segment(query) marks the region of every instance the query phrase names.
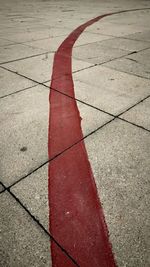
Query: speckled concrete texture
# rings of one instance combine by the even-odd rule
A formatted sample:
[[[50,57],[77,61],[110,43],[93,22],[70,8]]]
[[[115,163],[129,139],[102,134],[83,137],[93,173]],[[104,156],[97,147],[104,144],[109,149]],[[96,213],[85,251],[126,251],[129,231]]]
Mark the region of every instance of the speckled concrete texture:
[[[79,0],[75,1],[67,0],[63,1],[33,0],[0,0],[0,7],[0,150],[0,253],[0,266],[5,267],[53,267],[50,245],[49,220],[50,211],[48,201],[48,137],[49,115],[49,89],[55,53],[62,42],[74,29],[89,20],[103,14],[125,10],[129,11],[106,17],[86,29],[75,42],[72,53],[72,69],[76,102],[80,113],[83,136],[92,170],[94,175],[99,197],[102,204],[114,255],[118,267],[150,267],[150,244],[149,211],[150,199],[149,195],[150,169],[150,64],[150,2],[146,0],[123,0],[93,1]],[[63,247],[58,243],[56,247],[69,267],[78,266]],[[73,100],[69,93],[63,96],[68,104]],[[60,94],[59,88],[51,88],[56,94]],[[69,148],[66,152],[58,151],[63,158],[64,153],[69,153]],[[70,143],[70,147],[75,148],[75,144]],[[49,160],[58,160],[58,156]]]

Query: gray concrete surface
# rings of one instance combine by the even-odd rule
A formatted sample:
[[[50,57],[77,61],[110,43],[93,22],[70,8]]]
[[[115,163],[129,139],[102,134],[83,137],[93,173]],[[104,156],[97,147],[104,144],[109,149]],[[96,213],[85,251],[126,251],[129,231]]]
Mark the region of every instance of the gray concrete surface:
[[[113,114],[116,115],[124,111],[145,97],[149,95],[150,91],[150,84],[149,80],[127,74],[123,72],[107,68],[103,66],[95,66],[94,69],[92,68],[84,70],[75,74],[74,73],[75,87],[75,91],[77,98],[81,99],[85,99],[88,103],[92,104],[97,107]],[[76,85],[76,81],[80,81],[77,83]],[[80,86],[78,85],[81,81]],[[100,97],[96,96],[100,95]]]
[[[47,166],[44,166],[38,170],[34,173],[33,173],[25,179],[19,182],[19,183],[12,187],[12,191],[24,204],[28,209],[42,224],[48,231],[49,227],[49,214],[48,193],[48,178],[47,180],[48,174],[48,164],[45,165]]]
[[[4,188],[0,183],[0,191],[1,193],[4,189]]]
[[[143,101],[138,105],[134,107],[122,115],[121,118],[123,118],[138,125],[142,126],[146,129],[150,130],[150,96],[149,98]]]
[[[94,175],[100,198],[102,202],[113,248],[117,260],[118,266],[149,266],[150,262],[150,236],[149,225],[150,215],[149,211],[150,201],[149,195],[150,161],[149,155],[150,151],[150,137],[149,133],[119,120],[115,120],[88,138],[85,141],[91,164],[92,163]]]
[[[40,228],[28,215],[19,205],[11,195],[5,192],[0,195],[1,211],[1,218],[0,222],[1,238],[0,236],[1,242],[0,252],[1,258],[1,266],[9,267],[10,266],[15,267],[26,266],[42,267],[47,266],[51,266],[51,261],[49,249],[49,238]]]
[[[38,54],[40,54],[45,51],[44,50],[37,48],[32,48],[32,47],[20,44],[14,44],[16,45],[6,46],[1,48],[0,53],[0,63],[2,63],[15,60],[22,58],[28,57]]]
[[[52,266],[51,260],[49,236],[42,230],[40,225],[35,221],[34,216],[48,230],[48,208],[47,165],[40,167],[47,159],[48,121],[49,111],[48,99],[49,95],[49,88],[53,64],[54,52],[71,31],[83,23],[101,14],[130,9],[141,9],[138,11],[122,13],[107,17],[86,29],[75,43],[72,62],[75,93],[76,98],[85,103],[77,102],[82,120],[82,127],[84,135],[94,132],[85,139],[85,143],[107,223],[114,253],[118,267],[150,267],[149,205],[150,203],[149,192],[150,166],[150,105],[149,101],[150,89],[149,73],[150,61],[150,2],[146,0],[135,0],[91,1],[79,0],[75,1],[17,0],[1,0],[0,17],[0,155],[0,206],[0,216],[1,260],[0,264],[4,267],[13,267]],[[114,116],[118,116],[120,112],[124,114],[110,122]],[[72,101],[69,97],[65,96],[68,101]],[[111,117],[105,113],[112,113]],[[2,183],[6,188],[4,192]],[[103,126],[107,121],[108,125]],[[24,179],[19,179],[27,175]],[[37,171],[33,170],[39,167]],[[10,186],[10,190],[6,186]],[[13,192],[13,196],[9,193]]]
[[[8,95],[22,90],[33,86],[36,85],[36,84],[28,79],[26,79],[20,76],[10,72],[1,68],[0,71],[0,97],[4,97]]]
[[[149,63],[150,53],[150,49],[146,49],[146,50],[141,51],[132,55],[127,56],[124,58],[119,59],[114,61],[115,62],[109,62],[105,64],[104,65],[124,72],[136,75],[142,77],[146,78],[150,78],[150,68]]]
[[[52,71],[53,64],[53,60],[54,54],[52,53],[45,53],[45,54],[37,56],[31,58],[23,59],[22,60],[9,63],[3,65],[3,67],[7,69],[18,73],[31,79],[32,79],[37,82],[43,83],[50,80],[51,76],[50,75]],[[76,59],[74,59],[73,62],[73,71],[77,71],[89,67],[93,65],[94,64],[86,62]]]
[[[0,145],[1,177],[1,181],[7,186],[8,186],[15,182],[20,178],[26,175],[43,163],[48,160],[48,153],[47,149],[48,145],[48,125],[49,105],[48,101],[49,97],[49,88],[39,85],[11,95],[7,98],[0,99],[1,110],[0,117],[1,124],[0,133]],[[80,115],[82,119],[81,123],[84,136],[95,130],[108,121],[112,119],[112,117],[86,105],[78,102],[78,106],[80,111]],[[73,99],[67,97],[68,104]],[[61,152],[57,150],[57,154]]]

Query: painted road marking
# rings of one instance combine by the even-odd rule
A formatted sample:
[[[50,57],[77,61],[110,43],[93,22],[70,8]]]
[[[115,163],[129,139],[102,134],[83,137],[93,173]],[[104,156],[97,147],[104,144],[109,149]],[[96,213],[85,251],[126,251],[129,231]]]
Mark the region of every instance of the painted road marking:
[[[75,265],[85,267],[111,267],[116,265],[109,240],[107,227],[105,221],[103,211],[98,196],[95,183],[85,146],[84,141],[82,141],[77,144],[49,163],[49,195],[50,217],[50,231],[52,235],[71,256],[75,261],[68,260],[65,255],[58,250],[54,242],[51,242],[52,262],[53,266],[62,267],[67,267]],[[51,89],[50,96],[50,109],[48,146],[49,158],[51,158],[83,138],[80,116],[75,99],[70,101],[63,95]],[[54,60],[51,87],[74,98],[74,87],[72,77],[72,49],[75,42],[82,32],[89,26],[106,16],[127,12],[140,10],[142,9],[135,9],[133,10],[126,10],[103,15],[89,21],[75,29],[64,41],[58,49],[55,55]]]
[[[84,143],[84,140],[64,153],[49,164],[49,193],[50,215],[50,232],[77,262],[79,266],[93,267],[104,266],[115,266],[115,263],[108,237],[108,233],[101,205],[98,198],[96,187],[94,179]],[[49,134],[49,158],[68,147],[79,140],[83,138],[80,116],[75,99],[68,102],[68,98],[61,94],[51,90],[50,95],[50,111]],[[55,54],[54,61],[51,87],[74,97],[74,87],[72,77],[71,58],[73,45],[85,28],[107,15],[103,15],[89,21],[79,27],[69,35],[61,45]],[[52,259],[53,266],[60,266],[65,267],[74,265],[70,260],[68,264],[64,261],[64,257],[56,247],[52,241],[51,245]]]

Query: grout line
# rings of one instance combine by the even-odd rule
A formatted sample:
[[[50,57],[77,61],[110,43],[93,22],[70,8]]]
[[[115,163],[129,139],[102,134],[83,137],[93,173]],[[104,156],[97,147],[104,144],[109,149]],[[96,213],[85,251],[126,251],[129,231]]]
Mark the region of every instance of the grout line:
[[[121,115],[115,115],[117,116],[112,115],[110,115],[114,117],[113,118],[102,125],[88,134],[86,135],[81,139],[76,142],[59,153],[55,155],[55,156],[50,159],[47,160],[31,171],[26,175],[22,177],[9,186],[4,188],[8,189],[9,189],[17,184],[21,181],[23,180],[34,173],[35,172],[50,162],[60,156],[67,151],[90,136],[104,127],[108,124],[115,120],[116,119],[118,119],[134,126],[146,131],[150,132],[150,130],[144,127],[131,122],[123,118],[118,117]],[[130,109],[134,107],[149,97],[150,96],[146,97],[142,100],[138,102],[134,105],[125,111],[120,114],[123,114]],[[91,107],[104,113],[105,113],[104,111],[94,107],[94,106]],[[88,105],[88,104],[84,102],[83,104]],[[1,193],[5,191],[5,189],[4,190],[0,192]]]
[[[0,181],[1,185],[5,188],[5,192],[6,190],[16,201],[28,214],[33,220],[45,233],[50,239],[51,240],[58,246],[65,255],[69,257],[69,258],[74,264],[75,265],[79,267],[81,267],[78,264],[72,257],[58,242],[45,228],[40,222],[28,209],[20,200],[10,189],[5,187],[5,185],[1,182]]]
[[[139,125],[127,120],[128,119],[121,118],[117,118],[127,123],[137,127],[144,130],[148,132],[150,132],[150,130],[140,125]]]
[[[38,86],[38,84],[35,84],[35,85],[22,89],[19,90],[6,95],[0,97],[0,100],[9,96],[19,93],[23,91],[25,91],[29,89],[33,89],[31,88]]]
[[[37,83],[42,84],[46,82],[50,81],[50,80],[42,82],[42,83],[32,79],[28,77],[23,75],[24,74],[20,74],[10,69],[7,69],[9,68],[2,66],[5,64],[14,62],[26,59],[31,58],[42,55],[49,54],[55,54],[52,51],[50,52],[45,52],[40,54],[34,55],[28,57],[15,60],[6,62],[0,63],[0,67],[5,69],[16,74],[33,81]],[[127,56],[132,55],[132,54],[140,52],[144,50],[148,49],[150,48],[145,48],[145,49],[137,51],[133,51],[129,53],[128,53],[125,55],[123,55],[119,57],[108,60],[101,63],[94,63],[96,64],[88,62],[90,64],[92,64],[92,65],[76,71],[71,72],[74,73],[72,74],[80,72],[87,69],[92,68],[96,66],[102,65],[106,63],[108,63],[112,61],[114,61],[118,59],[123,58]],[[77,58],[73,57],[74,59],[79,60],[85,62],[87,62],[87,61]],[[130,73],[131,75],[136,76],[136,75]]]
[[[83,104],[100,111],[106,114],[115,118],[117,118],[123,120],[122,118],[119,118],[119,116],[120,116],[137,105],[148,98],[150,95],[147,96],[130,107],[128,109],[117,115],[115,115],[99,108],[92,105],[83,101],[78,99],[79,98],[74,98],[66,94],[61,92],[58,90],[48,86],[43,83],[38,82],[34,80],[23,75],[17,73],[4,67],[0,66],[2,68],[18,75],[25,78],[30,80],[38,84],[34,86],[41,85],[49,89],[54,90],[59,93],[64,95],[65,96],[77,101]],[[150,131],[142,126],[135,124],[134,125],[134,126],[138,126],[137,127],[147,131]],[[131,124],[132,123],[128,121],[124,119],[124,121],[126,121],[126,122]],[[57,80],[59,78],[58,76]],[[88,66],[87,68],[89,68]]]
[[[16,59],[5,62],[1,62],[0,65],[1,66],[5,64],[11,63],[23,60],[31,58],[36,57],[47,54],[55,54],[52,52],[45,52],[41,53],[38,53],[40,54],[33,55],[26,57]],[[36,47],[36,49],[40,49],[38,48]],[[32,46],[27,46],[30,47]]]
[[[150,45],[150,41],[137,39],[129,37],[125,37],[128,35],[126,35],[122,38],[126,39],[140,42],[144,42]],[[142,32],[137,32],[130,35],[141,33]],[[148,30],[147,29],[147,31],[148,31]],[[143,32],[144,32],[144,31],[143,30]]]
[[[50,86],[50,90],[51,89],[68,97],[81,103],[90,107],[106,114],[113,117],[114,119],[116,118],[124,121],[130,124],[132,124],[137,127],[147,131],[149,132],[149,129],[146,128],[137,124],[131,122],[125,119],[118,117],[120,116],[127,112],[128,111],[136,106],[150,97],[150,95],[147,96],[142,99],[127,109],[121,113],[120,113],[117,115],[113,114],[99,108],[92,105],[77,98],[72,97],[59,91],[58,90],[51,87]],[[47,85],[48,89],[49,87]]]
[[[110,66],[104,65],[105,68],[106,66],[106,68],[114,70],[122,73],[126,73],[126,74],[130,75],[143,79],[150,80],[148,77],[144,77],[140,75],[133,73],[121,70],[116,69],[116,68]],[[109,63],[107,62],[100,64],[102,65],[106,63]]]
[[[15,194],[14,194],[10,191],[10,187],[8,188],[4,187],[7,192],[9,192],[12,197],[15,198],[15,199],[21,206],[30,216],[43,230],[56,244],[63,252],[64,253],[69,257],[76,266],[79,266],[76,262],[68,253],[53,237],[44,227],[30,212],[22,203],[19,199],[20,198],[17,198]],[[116,119],[115,118],[119,116],[120,115],[116,116],[110,121],[106,123],[101,127],[98,128],[101,128],[112,121]],[[99,130],[100,129],[98,129],[94,131],[85,137],[82,139],[84,139],[88,136]],[[127,122],[129,122],[121,118],[118,118]],[[139,127],[144,129],[144,127],[138,126]],[[53,90],[56,90],[52,88],[50,88]],[[131,106],[128,110],[132,108]],[[61,154],[65,152],[65,151],[61,153]],[[134,104],[133,108],[135,106]],[[123,111],[122,115],[124,113]],[[57,157],[59,155],[58,153]],[[42,53],[45,54],[47,53]],[[37,56],[39,55],[34,55]],[[21,60],[23,59],[18,59]],[[14,60],[17,61],[19,60]],[[9,63],[11,62],[6,62]],[[72,145],[73,146],[76,144]],[[66,149],[67,150],[70,148]],[[32,55],[31,57],[33,57]],[[26,59],[25,57],[24,59]],[[2,64],[4,64],[3,62]],[[78,99],[77,101],[79,101]],[[84,104],[86,104],[85,102]],[[135,126],[137,126],[136,124]],[[81,139],[80,141],[82,141]]]
[[[119,114],[117,117],[116,115],[110,122],[116,118],[123,120],[129,123],[131,123],[121,118],[118,118]],[[39,83],[31,79],[29,80],[31,80],[46,87],[49,87],[44,84],[43,83]],[[97,108],[95,109],[97,109],[112,116],[115,116],[113,115]],[[145,128],[135,124],[132,124],[143,129],[148,130],[146,129]],[[75,100],[79,101],[84,104],[88,105],[90,104],[88,104],[77,99]],[[28,77],[21,75],[17,73],[17,74],[26,78],[29,79]],[[128,110],[138,104],[138,103],[136,104],[128,109]],[[92,66],[85,68],[85,69],[93,67],[94,66]],[[131,52],[129,55],[134,53],[135,52]],[[91,133],[92,135],[96,130]],[[90,105],[91,107],[95,108],[95,107]],[[8,69],[3,67],[3,68],[8,70]],[[52,88],[50,88],[53,90],[56,90]],[[87,137],[86,135],[83,139]],[[79,72],[77,71],[73,73]],[[60,153],[60,154],[64,152],[64,151]],[[60,93],[62,92],[57,91]],[[46,161],[48,162],[51,160]],[[69,149],[68,147],[67,151]],[[98,64],[94,65],[95,66]],[[122,114],[125,112],[121,113]],[[76,144],[72,145],[73,146]],[[44,165],[46,164],[45,162]],[[144,48],[143,50],[145,50]],[[37,56],[36,54],[35,56]],[[114,58],[113,60],[115,60]],[[79,71],[81,71],[80,69]],[[11,72],[13,72],[12,70]],[[68,96],[67,94],[66,96]],[[42,168],[42,165],[41,166]]]
[[[22,74],[17,72],[18,71],[14,71],[4,66],[3,67],[0,63],[0,68],[4,69],[10,72],[20,76],[27,79],[40,85],[42,85],[47,87],[44,83],[49,82],[52,80],[49,80],[41,82],[35,80]],[[80,72],[80,71],[88,69],[97,65],[95,64],[92,65],[79,70],[72,72],[75,73]],[[55,79],[58,79],[62,76],[60,76]]]
[[[93,67],[98,66],[103,64],[108,63],[115,60],[126,57],[127,56],[131,55],[135,53],[137,53],[137,51],[134,51],[130,52],[126,50],[123,51],[127,52],[127,54],[117,57],[116,57],[112,59],[110,59],[100,63],[95,63],[85,60],[87,59],[84,60],[80,58],[74,57],[74,56],[71,58],[82,61],[83,62],[90,63],[88,64],[93,64],[93,65],[89,67]],[[82,69],[78,71],[74,71],[73,73],[75,73],[81,71]],[[92,57],[94,58],[90,58],[93,59],[98,58],[96,57]],[[88,66],[87,68],[89,68]]]
[[[119,36],[112,35],[108,34],[100,33],[102,32],[98,33],[90,31],[86,31],[84,32],[96,34],[104,36],[107,36],[113,38],[121,38],[135,41],[142,42],[149,44],[150,42],[150,41],[142,40],[138,39],[134,39],[130,37],[125,37],[128,36],[127,34]],[[142,32],[137,32],[129,34],[130,35],[141,33]]]
[[[128,56],[132,55],[133,54],[139,54],[137,53],[150,49],[148,48],[150,47],[146,48],[136,51],[133,51],[129,52],[130,51],[124,50],[121,51],[125,51],[130,53],[128,53],[126,54],[112,59],[104,61],[104,62],[99,63],[95,63],[93,66],[87,67],[87,69],[90,68],[97,66],[100,66],[107,63],[120,59],[125,58]],[[74,59],[89,63],[93,64],[89,61],[83,60],[84,59],[77,58],[73,56]],[[146,79],[150,79],[148,78],[144,78],[146,77],[139,76],[133,73],[134,74],[126,72],[127,73],[134,76],[140,77]],[[78,71],[74,71],[73,73],[79,72],[85,69],[82,69]],[[114,68],[109,67],[112,69],[115,69],[117,71],[124,72],[119,70],[118,70]],[[106,66],[108,65],[104,66],[105,67],[110,68]],[[95,56],[94,58],[96,58]]]
[[[93,67],[102,65],[106,63],[108,63],[112,61],[114,61],[118,59],[123,58],[129,55],[131,55],[138,52],[135,51],[133,51],[125,55],[121,56],[117,58],[111,59],[107,61],[100,63],[96,64],[92,63],[94,64],[91,63],[92,65],[76,71],[72,72],[74,74],[82,71],[88,69],[93,68]],[[2,63],[1,65],[0,63],[0,67],[6,70],[16,74],[27,79],[44,86],[47,86],[43,83],[49,82],[50,80],[42,82],[37,81],[24,75],[12,70],[8,68],[3,66],[3,64],[7,64],[6,63]],[[130,75],[139,77],[145,79],[149,79],[144,77],[143,77],[135,75],[136,74],[127,73]],[[145,49],[137,51],[139,52],[147,49],[149,48],[145,48]],[[44,53],[40,54],[40,55],[49,54],[49,53]],[[35,57],[39,55],[32,55],[34,56],[30,56],[32,57]],[[81,60],[81,61],[86,62],[86,61]],[[110,67],[104,66],[105,67],[109,68]],[[31,58],[29,57],[27,57],[27,58]],[[57,80],[59,78],[58,76]],[[115,68],[110,68],[113,69]],[[120,70],[115,70],[118,71]],[[51,53],[53,52],[49,52]],[[22,60],[21,58],[20,60]],[[17,59],[16,61],[18,61]],[[8,61],[7,63],[9,63]],[[120,72],[122,72],[121,70]]]
[[[75,100],[83,104],[95,109],[104,113],[108,115],[113,117],[117,117],[118,116],[111,113],[101,109],[90,104],[75,97],[73,97],[67,94],[63,93],[58,90],[48,86],[45,86],[48,88],[54,91],[63,95],[72,99],[73,100]]]
[[[54,37],[48,37],[40,39],[39,39],[27,41],[20,42],[16,42],[9,40],[11,39],[8,39],[4,38],[6,39],[2,38],[2,39],[12,42],[14,42],[14,45],[19,44],[23,44],[24,45],[29,42],[33,42],[45,40],[51,38],[56,38]],[[32,31],[27,32],[30,33],[32,33]],[[55,36],[58,37],[60,36]],[[63,36],[65,36],[64,34]],[[0,38],[1,40],[1,36]]]
[[[98,43],[102,43],[102,42],[115,39],[116,38],[111,38],[111,37],[107,39],[99,40],[92,42],[78,45],[74,45],[74,48],[76,48],[88,45]],[[123,51],[127,51],[129,50],[125,50]],[[84,33],[84,32],[83,31],[83,33]],[[85,33],[86,33],[86,32],[85,31]],[[99,35],[100,35],[100,34],[99,33]]]
[[[1,190],[0,193],[1,194],[7,190],[5,188]],[[1,183],[1,182],[0,181],[0,183]]]
[[[118,117],[122,115],[125,113],[129,110],[136,106],[145,100],[150,97],[148,94],[148,96],[144,98],[135,104],[134,105],[123,112],[117,115],[116,116],[110,113],[108,113],[102,110],[87,103],[69,96],[71,98],[80,102],[85,105],[89,106],[95,109],[113,117],[113,118],[99,127],[83,137],[83,138],[79,140],[56,155],[50,159],[47,160],[31,171],[26,175],[22,177],[6,188],[9,189],[14,186],[18,183],[26,178],[50,162],[55,159],[59,156],[60,156],[71,148],[75,146],[76,145],[81,142],[88,137],[98,131],[105,126],[114,120],[117,119],[121,120],[129,124],[134,125],[134,126],[146,131],[150,132],[150,130],[149,130],[146,128],[137,124],[131,122],[123,118]],[[61,93],[60,92],[54,89],[52,89],[59,93]],[[2,193],[4,191],[3,189]]]
[[[118,117],[129,111],[131,109],[136,106],[150,97],[150,95],[149,95],[145,97],[133,105],[123,112],[118,115]]]
[[[125,113],[139,104],[144,101],[148,98],[150,97],[150,95],[147,96],[142,99],[133,105],[129,107],[129,108],[122,112],[117,115],[111,113],[101,109],[92,105],[77,98],[72,97],[59,91],[58,90],[51,87],[50,86],[50,90],[51,89],[66,96],[67,97],[68,97],[81,103],[90,107],[106,114],[115,118],[119,118],[118,119],[126,121],[128,123],[132,123],[128,121],[128,120],[120,118],[119,116],[123,115]],[[133,125],[143,129],[147,131],[149,131],[148,129],[144,128],[144,127],[137,124],[135,124]],[[49,88],[48,86],[47,87]]]
[[[112,119],[108,121],[91,132],[83,137],[84,138],[80,139],[68,147],[64,149],[64,150],[52,157],[53,158],[48,159],[37,167],[31,171],[26,175],[22,177],[13,183],[9,186],[7,187],[5,186],[6,189],[9,189],[14,186],[18,183],[26,178],[31,175],[38,170],[53,160],[54,160],[58,157],[62,155],[62,154],[66,152],[70,149],[77,145],[88,137],[90,136],[108,124],[114,120],[116,118],[112,118]]]
[[[19,73],[16,71],[14,71],[8,68],[1,65],[0,64],[0,68],[1,68],[15,74],[19,76],[27,79],[35,83],[40,85],[44,85],[44,81],[43,83],[35,80],[31,78]]]

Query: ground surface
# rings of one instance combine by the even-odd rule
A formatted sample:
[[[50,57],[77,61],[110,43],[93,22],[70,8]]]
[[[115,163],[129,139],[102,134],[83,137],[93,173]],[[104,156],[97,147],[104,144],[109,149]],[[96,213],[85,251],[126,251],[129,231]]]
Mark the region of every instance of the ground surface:
[[[89,20],[103,14],[124,10],[140,9],[135,11],[108,16],[86,28],[74,45],[72,55],[72,68],[76,101],[82,119],[81,124],[85,145],[95,180],[100,200],[103,208],[113,252],[118,267],[149,267],[150,263],[149,192],[150,164],[150,57],[150,2],[134,0],[126,1],[95,1],[47,1],[30,1],[0,0],[0,7],[0,149],[0,199],[1,213],[0,227],[1,243],[0,247],[1,255],[0,266],[6,267],[39,266],[88,266],[88,259],[82,262],[80,256],[75,253],[76,248],[67,248],[57,237],[57,245],[58,253],[63,259],[63,263],[55,265],[50,252],[48,189],[48,144],[49,110],[49,89],[55,52],[63,41],[75,28]],[[55,152],[62,154],[51,160],[51,164],[57,166],[62,158],[67,166],[67,154],[76,148],[76,144],[70,143],[71,148],[64,152],[65,147]],[[74,101],[69,95],[62,95],[68,106]],[[71,238],[71,234],[66,226],[65,236]],[[97,266],[94,259],[91,267],[99,266],[104,267],[103,263]],[[64,225],[57,222],[59,229],[63,229]],[[86,241],[83,249],[88,251]],[[89,262],[94,256],[89,253]],[[65,142],[60,134],[61,144]],[[92,220],[89,215],[86,220]],[[76,168],[80,168],[80,161]]]

